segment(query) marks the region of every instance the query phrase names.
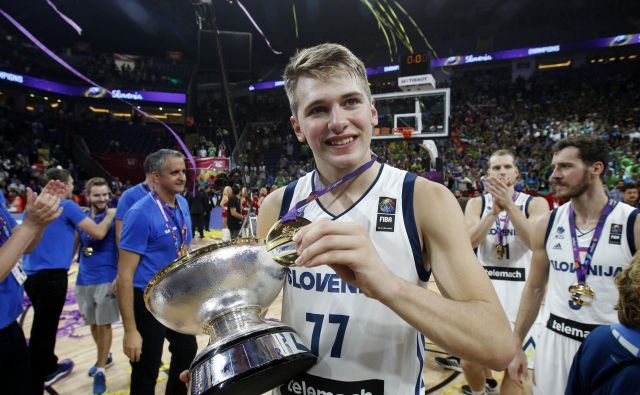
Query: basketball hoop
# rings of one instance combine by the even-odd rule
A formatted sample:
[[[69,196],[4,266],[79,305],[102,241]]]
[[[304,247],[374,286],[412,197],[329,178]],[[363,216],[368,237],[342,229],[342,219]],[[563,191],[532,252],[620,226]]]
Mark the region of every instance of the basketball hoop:
[[[403,138],[407,139],[411,137],[413,134],[414,133],[410,130],[403,130],[402,133]]]

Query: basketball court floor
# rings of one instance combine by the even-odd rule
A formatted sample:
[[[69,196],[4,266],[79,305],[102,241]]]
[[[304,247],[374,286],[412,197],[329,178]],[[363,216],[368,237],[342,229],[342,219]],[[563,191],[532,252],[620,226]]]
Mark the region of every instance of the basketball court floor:
[[[75,262],[69,272],[69,287],[67,295],[67,299],[58,328],[58,334],[56,346],[56,354],[60,359],[71,358],[75,364],[74,370],[68,377],[53,385],[53,389],[60,395],[92,394],[92,378],[87,375],[88,370],[96,361],[96,347],[91,337],[89,327],[83,324],[73,292],[78,268]],[[425,359],[424,379],[428,394],[448,395],[462,394],[461,386],[466,383],[462,374],[439,367],[434,361],[434,357],[444,355],[442,350],[427,340]],[[122,350],[122,343],[123,331],[121,321],[113,325],[113,341],[111,350],[113,355],[114,364],[106,370],[107,382],[107,390],[106,395],[127,395],[129,386],[130,366],[127,359]],[[161,368],[156,389],[156,395],[164,394],[167,376],[164,370],[168,371],[169,354],[167,341],[162,361],[167,364]],[[279,296],[271,306],[267,314],[268,318],[280,318],[282,296]],[[23,328],[28,339],[30,331],[32,318],[32,309],[28,309],[24,318]],[[203,349],[208,341],[208,336],[198,336],[199,351]],[[195,239],[193,247],[196,248],[212,243],[208,240]],[[429,284],[429,289],[438,290],[433,279]],[[498,381],[502,381],[502,373],[495,373]]]

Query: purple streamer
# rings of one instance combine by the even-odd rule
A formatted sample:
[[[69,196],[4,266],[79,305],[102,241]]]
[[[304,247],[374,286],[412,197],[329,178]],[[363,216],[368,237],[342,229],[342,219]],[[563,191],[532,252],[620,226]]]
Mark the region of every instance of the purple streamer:
[[[46,0],[50,7],[66,22],[80,35],[82,34],[82,30],[81,27],[70,18],[60,11],[58,9],[50,0]]]
[[[19,30],[31,41],[39,48],[44,51],[47,55],[79,78],[94,86],[103,89],[112,96],[112,92],[109,90],[96,83],[78,71],[58,56],[35,37],[23,26],[19,22],[14,19],[2,9],[0,7],[0,13]],[[137,108],[134,104],[122,99],[116,99],[128,105],[134,110],[142,115],[159,123],[172,134],[185,154],[192,166],[194,174],[194,184],[193,188],[195,193],[195,186],[197,182],[196,164],[192,155],[183,141],[175,131],[162,121]]]
[[[256,29],[262,36],[266,43],[273,53],[279,55],[283,53],[280,51],[275,50],[271,45],[269,40],[268,40],[266,36],[252,17],[248,11],[241,2],[240,0],[237,0],[237,3],[239,6],[247,16],[252,23]]]

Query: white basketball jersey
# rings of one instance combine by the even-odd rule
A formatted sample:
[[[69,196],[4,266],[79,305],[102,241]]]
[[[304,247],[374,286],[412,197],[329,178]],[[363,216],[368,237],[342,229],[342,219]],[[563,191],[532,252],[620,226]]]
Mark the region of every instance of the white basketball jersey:
[[[572,302],[568,288],[577,281],[574,264],[572,244],[569,225],[569,211],[570,203],[566,203],[552,213],[547,230],[545,246],[550,263],[549,277],[544,312],[546,327],[567,337],[580,341],[586,337],[594,325],[617,323],[617,312],[613,309],[618,300],[618,292],[614,284],[614,277],[627,266],[635,252],[634,225],[638,210],[624,203],[618,203],[607,217],[585,281],[596,293],[592,304],[580,306]],[[581,262],[583,263],[593,235],[594,231],[582,235],[577,231]]]
[[[507,213],[503,211],[498,216],[498,221],[492,225],[483,241],[479,244],[477,253],[479,260],[483,265],[495,289],[506,315],[511,322],[515,322],[517,315],[521,294],[528,276],[532,252],[522,241],[511,221],[504,228],[504,221],[507,217]],[[533,197],[523,193],[519,193],[514,203],[528,217],[528,206]],[[482,195],[483,203],[483,208],[481,212],[481,218],[491,213],[494,204],[492,194]],[[501,259],[497,254],[496,247],[499,243],[498,232],[502,232],[505,251]]]
[[[276,394],[359,394],[384,395],[424,394],[422,375],[424,356],[424,337],[390,309],[378,301],[367,297],[357,289],[342,281],[329,266],[308,269],[300,267],[289,268],[284,289],[282,321],[295,329],[317,357],[319,362],[306,373],[282,386]],[[413,211],[413,191],[415,175],[383,164],[372,186],[353,206],[340,215],[335,216],[326,211],[317,200],[305,208],[304,217],[312,221],[323,219],[361,224],[367,230],[382,260],[395,275],[413,284],[425,286],[430,274],[424,269]],[[312,192],[315,170],[298,180],[292,197],[288,200],[286,191],[281,215],[297,202],[304,199]]]

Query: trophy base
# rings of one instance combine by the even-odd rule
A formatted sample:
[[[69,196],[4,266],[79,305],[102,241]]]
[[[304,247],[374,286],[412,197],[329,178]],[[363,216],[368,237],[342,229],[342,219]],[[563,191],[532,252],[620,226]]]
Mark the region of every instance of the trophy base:
[[[285,383],[299,374],[307,370],[316,363],[317,357],[306,348],[294,330],[285,326],[278,326],[249,334],[215,348],[205,350],[195,359],[190,368],[191,378],[190,386],[192,395],[252,395],[261,394]]]

